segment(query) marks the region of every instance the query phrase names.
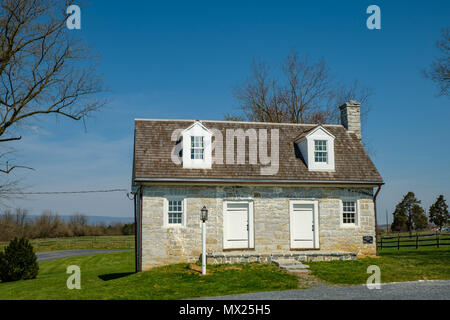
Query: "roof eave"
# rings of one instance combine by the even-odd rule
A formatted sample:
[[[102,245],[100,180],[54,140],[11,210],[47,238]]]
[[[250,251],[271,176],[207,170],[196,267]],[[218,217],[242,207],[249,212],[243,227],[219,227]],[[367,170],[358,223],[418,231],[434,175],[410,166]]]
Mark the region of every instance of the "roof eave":
[[[180,178],[158,177],[138,177],[133,180],[137,183],[152,182],[179,183],[184,183],[188,182],[197,183],[242,183],[265,184],[341,184],[339,185],[346,184],[371,185],[384,185],[384,181],[366,180],[368,181],[352,180],[321,180],[277,179],[263,179],[219,178]]]

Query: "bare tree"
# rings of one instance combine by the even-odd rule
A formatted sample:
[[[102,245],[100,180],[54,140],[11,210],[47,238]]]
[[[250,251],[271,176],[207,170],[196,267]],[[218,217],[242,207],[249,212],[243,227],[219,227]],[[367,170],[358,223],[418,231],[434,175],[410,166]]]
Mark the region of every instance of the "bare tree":
[[[373,90],[370,88],[364,87],[360,85],[359,81],[355,79],[348,84],[339,84],[334,87],[334,106],[340,106],[346,102],[351,100],[355,100],[359,102],[363,108],[361,108],[361,121],[366,122],[369,113],[371,109],[370,99],[373,95]],[[338,108],[334,107],[336,108],[332,108],[332,119],[338,119],[340,115],[338,113]]]
[[[3,206],[9,207],[4,203],[4,200],[9,200],[9,199],[14,197],[15,198],[20,197],[20,195],[22,191],[22,187],[20,184],[21,181],[18,179],[12,179],[8,177],[2,177],[0,185],[0,204]]]
[[[78,213],[73,214],[75,215],[70,216],[69,223],[68,222],[69,227],[73,232],[74,236],[83,236],[87,235],[87,231],[88,221],[87,217],[85,215]]]
[[[104,100],[94,98],[104,89],[99,78],[96,74],[96,65],[95,60],[81,40],[75,36],[74,32],[66,29],[67,7],[72,4],[74,0],[0,0],[0,142],[20,140],[21,136],[14,131],[27,120],[33,119],[41,115],[55,115],[77,120],[81,120],[104,105]],[[4,173],[9,173],[20,166],[7,164],[0,171]]]
[[[440,90],[439,95],[443,95],[450,96],[450,27],[442,29],[442,36],[441,40],[437,41],[436,45],[440,52],[441,52],[441,56],[435,59],[430,66],[428,70],[424,71],[424,76],[428,78],[437,84]]]
[[[75,226],[84,227],[88,225],[88,221],[87,216],[79,213],[75,213],[74,215],[70,216],[69,222],[70,224]]]
[[[234,93],[240,104],[241,115],[226,115],[225,118],[229,120],[235,120],[239,119],[252,121],[269,122],[304,123],[334,123],[338,121],[339,117],[336,107],[349,100],[357,100],[366,105],[371,95],[371,90],[359,86],[356,80],[347,86],[339,83],[331,73],[324,59],[313,62],[306,56],[301,58],[295,50],[286,59],[281,67],[281,80],[273,76],[268,65],[262,62],[252,62],[252,73],[243,84],[236,87]]]

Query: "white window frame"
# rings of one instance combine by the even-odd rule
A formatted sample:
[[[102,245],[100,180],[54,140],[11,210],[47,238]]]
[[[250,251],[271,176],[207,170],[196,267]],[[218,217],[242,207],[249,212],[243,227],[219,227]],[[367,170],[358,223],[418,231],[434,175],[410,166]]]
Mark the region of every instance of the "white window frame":
[[[196,136],[192,135],[191,138],[191,143],[190,152],[191,160],[204,160],[205,156],[205,137],[200,135],[201,136]],[[195,158],[195,150],[201,150],[201,158]],[[196,138],[199,138],[200,143],[201,141],[201,146],[196,146]],[[194,155],[194,159],[192,156]]]
[[[328,142],[328,140],[324,139],[314,139],[314,162],[322,164],[328,164],[329,160]],[[317,152],[325,153],[326,161],[316,161],[316,153],[319,153]],[[325,142],[325,150],[316,150],[316,142]]]
[[[340,224],[341,228],[359,228],[360,224],[360,208],[359,199],[351,198],[343,198],[341,199],[340,200]],[[355,202],[355,211],[356,209],[355,216],[355,223],[344,223],[343,220],[343,216],[344,212],[343,207],[343,202],[346,201],[351,201]]]
[[[163,227],[166,228],[185,228],[186,226],[186,218],[187,204],[186,197],[182,196],[169,196],[165,198],[164,197],[163,220]],[[174,224],[169,223],[169,201],[172,200],[181,200],[182,202],[182,210],[183,208],[182,217],[182,223],[180,224]]]
[[[246,200],[223,200],[223,211],[222,218],[223,224],[223,249],[244,250],[253,249],[255,248],[254,243],[254,217],[253,200]],[[248,243],[248,248],[235,248],[229,245],[225,237],[227,236],[228,227],[225,221],[225,216],[227,209],[227,204],[239,204],[241,203],[247,203],[249,208],[248,227],[248,231],[249,236]]]

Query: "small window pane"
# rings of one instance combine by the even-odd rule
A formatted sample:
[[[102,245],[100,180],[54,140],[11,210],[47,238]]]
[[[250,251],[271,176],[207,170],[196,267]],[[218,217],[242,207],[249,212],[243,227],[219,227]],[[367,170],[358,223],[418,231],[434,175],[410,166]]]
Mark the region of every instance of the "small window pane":
[[[327,162],[327,152],[315,152],[315,162]]]
[[[327,163],[328,161],[327,145],[327,141],[325,140],[314,140],[314,144],[315,151],[314,156],[315,162]]]
[[[315,151],[327,151],[327,141],[325,140],[315,140]]]
[[[168,203],[168,223],[171,224],[182,224],[183,215],[183,211],[182,200],[169,200]]]
[[[356,201],[343,201],[343,223],[346,224],[355,224],[356,222]]]
[[[203,159],[204,157],[204,141],[202,136],[191,136],[191,159]]]

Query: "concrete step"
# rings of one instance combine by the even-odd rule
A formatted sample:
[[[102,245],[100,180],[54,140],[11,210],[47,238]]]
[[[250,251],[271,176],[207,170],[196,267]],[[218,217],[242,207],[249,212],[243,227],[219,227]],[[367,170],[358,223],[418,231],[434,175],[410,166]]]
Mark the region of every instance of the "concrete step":
[[[283,265],[279,265],[280,268],[287,269],[309,269],[309,266],[307,265],[303,265],[305,264],[297,263],[299,264]]]
[[[305,269],[286,269],[287,272],[292,273],[307,273],[311,270]]]
[[[309,266],[304,264],[299,261],[298,261],[291,259],[280,259],[273,261],[278,267],[289,272],[294,273],[308,273],[309,271]]]
[[[299,263],[299,262],[293,259],[279,258],[281,259],[273,260],[273,261],[277,266],[284,265],[293,265]]]

